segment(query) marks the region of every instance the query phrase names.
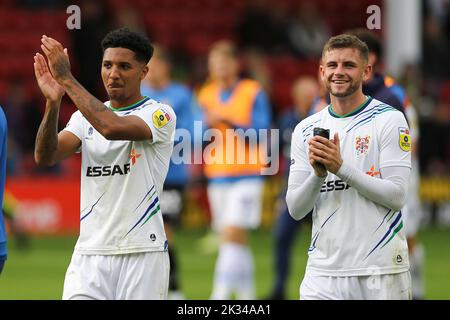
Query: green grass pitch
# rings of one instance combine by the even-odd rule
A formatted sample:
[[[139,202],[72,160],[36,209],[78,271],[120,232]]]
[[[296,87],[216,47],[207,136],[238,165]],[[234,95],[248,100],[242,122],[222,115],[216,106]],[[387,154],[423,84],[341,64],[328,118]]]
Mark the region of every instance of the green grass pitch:
[[[76,239],[75,237],[39,237],[31,239],[31,246],[29,250],[19,250],[14,239],[10,240],[8,244],[9,254],[8,260],[0,279],[0,300],[11,299],[61,299],[64,277]],[[213,250],[209,252],[202,247],[201,239],[207,234],[207,230],[178,230],[175,237],[181,273],[181,283],[186,299],[208,299],[210,293],[216,254]],[[450,230],[433,228],[428,228],[421,231],[420,238],[425,246],[426,252],[425,271],[426,299],[450,299]],[[262,298],[269,293],[273,276],[273,231],[261,229],[252,233],[250,237],[254,255],[256,272],[255,279],[258,298]],[[304,272],[310,235],[310,225],[303,225],[293,249],[292,271],[288,280],[288,299],[298,299],[298,288]]]

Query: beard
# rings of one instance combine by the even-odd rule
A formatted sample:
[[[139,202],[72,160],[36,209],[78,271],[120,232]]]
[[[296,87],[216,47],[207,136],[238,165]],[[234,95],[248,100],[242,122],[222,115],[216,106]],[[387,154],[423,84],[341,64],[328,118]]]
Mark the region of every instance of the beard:
[[[353,81],[351,81],[349,86],[345,91],[341,91],[333,90],[331,85],[331,81],[326,83],[327,90],[329,91],[331,95],[341,98],[346,97],[351,95],[359,89],[360,84]]]

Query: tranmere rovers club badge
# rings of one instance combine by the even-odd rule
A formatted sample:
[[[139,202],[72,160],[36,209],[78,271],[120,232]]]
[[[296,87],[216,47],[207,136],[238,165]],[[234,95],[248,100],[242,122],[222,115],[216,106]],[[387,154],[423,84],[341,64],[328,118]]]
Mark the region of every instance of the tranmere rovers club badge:
[[[356,151],[358,156],[363,155],[367,155],[369,148],[370,140],[371,140],[370,136],[366,136],[362,137],[358,136],[356,138],[356,142],[355,147],[356,145]]]

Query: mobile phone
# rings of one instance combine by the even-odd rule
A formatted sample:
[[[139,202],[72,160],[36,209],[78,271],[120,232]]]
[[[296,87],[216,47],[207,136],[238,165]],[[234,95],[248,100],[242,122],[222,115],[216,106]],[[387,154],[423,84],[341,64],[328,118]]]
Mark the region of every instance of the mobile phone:
[[[319,128],[321,127],[315,127],[313,130],[313,136],[314,136],[318,135],[323,137],[327,139],[329,139],[330,131],[329,129]],[[323,164],[319,163],[318,165],[325,169],[325,166]]]
[[[315,127],[313,130],[313,136],[314,136],[318,135],[323,137],[327,139],[329,139],[330,134],[330,130],[328,129],[321,128],[319,127]]]

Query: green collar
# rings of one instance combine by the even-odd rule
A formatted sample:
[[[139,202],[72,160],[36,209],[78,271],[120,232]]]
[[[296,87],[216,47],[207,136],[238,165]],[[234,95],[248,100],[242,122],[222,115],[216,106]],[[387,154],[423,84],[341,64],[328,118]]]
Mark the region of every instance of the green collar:
[[[368,96],[366,96],[366,100],[359,106],[355,109],[357,110],[351,111],[351,112],[341,116],[341,115],[336,114],[333,110],[333,109],[331,102],[328,109],[330,114],[330,115],[336,118],[344,118],[348,117],[353,116],[359,113],[363,110],[369,105],[372,100],[372,97]]]
[[[119,108],[115,108],[111,107],[111,103],[109,103],[109,108],[114,111],[125,111],[133,109],[140,106],[150,99],[149,97],[145,96],[143,99],[131,105]]]

